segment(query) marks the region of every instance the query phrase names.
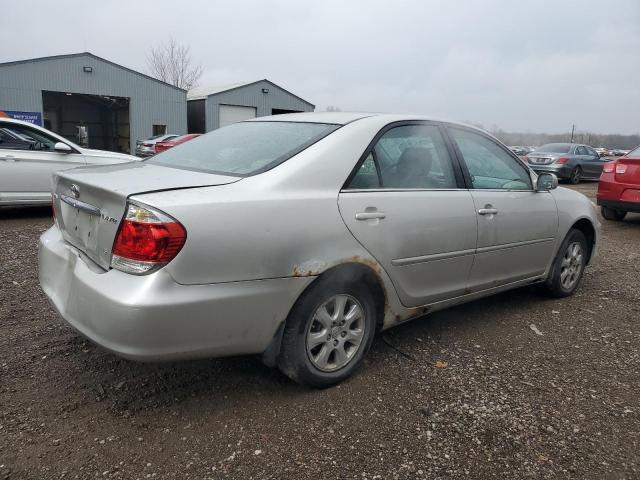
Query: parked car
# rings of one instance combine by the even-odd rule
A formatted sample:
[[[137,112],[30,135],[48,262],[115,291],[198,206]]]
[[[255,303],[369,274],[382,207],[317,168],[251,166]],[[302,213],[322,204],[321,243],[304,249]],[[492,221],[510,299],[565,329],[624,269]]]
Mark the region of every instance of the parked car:
[[[155,145],[155,152],[159,153],[191,140],[200,136],[202,134],[188,134],[186,135],[178,136],[172,139],[164,141],[157,142]]]
[[[603,171],[598,185],[597,204],[601,206],[601,213],[606,220],[622,221],[628,212],[640,212],[640,146],[625,155],[604,165]]]
[[[151,156],[155,154],[155,145],[159,142],[166,141],[174,139],[179,136],[175,134],[165,134],[163,135],[157,135],[145,140],[137,140],[136,145],[135,152],[136,156],[144,158]]]
[[[604,162],[593,148],[587,145],[567,143],[551,143],[540,147],[526,156],[526,160],[534,171],[538,173],[553,173],[560,179],[564,179],[569,181],[573,184],[577,184],[582,180],[597,180],[601,173]]]
[[[86,337],[117,354],[133,359],[151,360],[261,353],[264,363],[278,366],[289,377],[308,386],[327,387],[353,374],[378,332],[427,313],[520,286],[535,284],[556,298],[574,294],[595,251],[600,229],[594,205],[581,193],[558,187],[554,174],[536,174],[494,137],[476,128],[414,116],[334,113],[322,112],[263,117],[226,126],[139,163],[112,167],[95,167],[59,173],[54,177],[56,223],[39,239],[39,279],[44,291],[62,317]]]
[[[613,156],[622,156],[627,154],[630,153],[630,150],[618,149],[614,149],[610,151],[610,155]]]
[[[523,156],[529,153],[529,151],[526,147],[518,146],[510,146],[509,149],[517,155],[519,156]]]
[[[53,172],[84,165],[99,165],[129,162],[140,159],[126,154],[83,148],[48,130],[33,124],[9,118],[0,118],[0,205],[34,205],[51,203],[51,176]]]
[[[603,147],[597,147],[599,148],[595,148],[595,150],[601,158],[609,155],[609,150]]]

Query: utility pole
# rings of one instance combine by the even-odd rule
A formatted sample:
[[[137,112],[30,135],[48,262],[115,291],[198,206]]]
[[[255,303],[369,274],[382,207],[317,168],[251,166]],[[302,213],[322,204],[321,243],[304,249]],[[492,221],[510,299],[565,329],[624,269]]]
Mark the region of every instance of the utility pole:
[[[573,143],[574,142],[574,138],[575,124],[572,124],[571,138],[570,143]]]

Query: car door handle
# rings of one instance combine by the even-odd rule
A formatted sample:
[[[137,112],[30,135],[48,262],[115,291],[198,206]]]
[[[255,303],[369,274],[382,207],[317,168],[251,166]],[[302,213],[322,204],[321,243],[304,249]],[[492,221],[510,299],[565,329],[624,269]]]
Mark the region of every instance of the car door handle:
[[[357,220],[361,220],[380,219],[384,219],[386,216],[386,214],[382,212],[374,211],[376,212],[360,212],[355,214],[356,221]]]
[[[483,215],[497,214],[498,212],[499,211],[495,208],[482,208],[478,210],[478,214]]]
[[[15,161],[15,157],[12,155],[6,155],[1,157],[0,158],[1,160],[6,161]]]

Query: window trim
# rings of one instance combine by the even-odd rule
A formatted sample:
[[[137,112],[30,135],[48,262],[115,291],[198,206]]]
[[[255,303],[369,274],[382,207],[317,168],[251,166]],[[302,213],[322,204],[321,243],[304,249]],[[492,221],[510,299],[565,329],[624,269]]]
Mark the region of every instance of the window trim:
[[[464,178],[462,168],[457,157],[443,125],[442,122],[427,120],[402,120],[389,123],[382,127],[376,134],[367,146],[340,189],[341,193],[385,192],[396,192],[437,191],[455,191],[467,189]],[[395,188],[383,187],[380,168],[374,148],[382,136],[390,130],[394,128],[411,125],[417,125],[434,126],[439,131],[450,159],[456,183],[456,188]],[[378,181],[381,187],[364,189],[353,189],[347,188],[369,155],[372,155],[378,176]]]
[[[527,165],[513,152],[500,141],[480,130],[464,126],[452,124],[447,124],[445,130],[448,138],[454,150],[463,171],[464,179],[467,190],[478,191],[516,192],[535,192],[535,183],[531,168]],[[474,188],[466,162],[453,137],[449,129],[456,129],[476,134],[496,144],[503,151],[525,170],[529,179],[530,184],[530,188],[525,190],[521,189],[504,189],[498,188],[486,189]]]

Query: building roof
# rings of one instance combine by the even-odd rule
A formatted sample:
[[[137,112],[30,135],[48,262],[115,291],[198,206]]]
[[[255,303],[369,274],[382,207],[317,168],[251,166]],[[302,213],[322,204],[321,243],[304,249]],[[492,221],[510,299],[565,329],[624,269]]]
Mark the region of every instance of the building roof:
[[[183,89],[145,74],[105,59],[89,52],[81,52],[78,53],[58,55],[43,57],[0,63],[0,67],[43,61],[64,59],[67,58],[73,58],[77,57],[88,56],[124,70],[148,79],[181,91],[187,91]]]
[[[307,104],[315,108],[315,105],[307,101],[276,84],[267,79],[255,80],[257,81],[241,82],[223,85],[200,87],[189,90],[187,96],[187,100],[201,100],[213,95],[238,89],[253,85],[261,82],[265,82],[281,90]]]

